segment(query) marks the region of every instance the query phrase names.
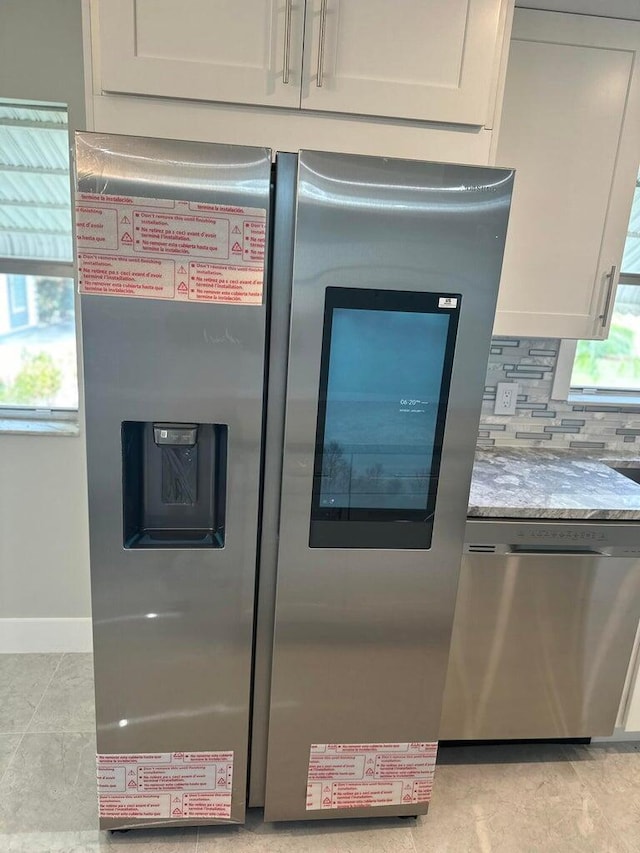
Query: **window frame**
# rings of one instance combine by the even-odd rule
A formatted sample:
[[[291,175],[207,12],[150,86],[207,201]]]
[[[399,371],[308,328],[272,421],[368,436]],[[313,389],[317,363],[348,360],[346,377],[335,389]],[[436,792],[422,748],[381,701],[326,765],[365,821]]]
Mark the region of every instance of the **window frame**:
[[[604,386],[571,386],[571,377],[573,370],[578,340],[561,340],[554,375],[551,393],[552,400],[564,401],[581,404],[590,403],[640,408],[640,388],[633,389],[608,388]],[[640,273],[621,273],[617,285],[630,285],[640,288]]]

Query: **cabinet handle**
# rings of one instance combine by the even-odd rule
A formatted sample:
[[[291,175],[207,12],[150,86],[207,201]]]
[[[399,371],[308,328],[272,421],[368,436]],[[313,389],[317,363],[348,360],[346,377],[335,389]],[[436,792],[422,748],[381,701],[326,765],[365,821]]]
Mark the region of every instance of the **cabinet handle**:
[[[318,55],[316,81],[316,85],[319,89],[323,86],[324,58],[324,49],[326,22],[327,6],[327,0],[322,0],[320,14],[319,40],[318,45]]]
[[[603,313],[600,315],[601,325],[604,329],[607,325],[609,317],[609,311],[611,306],[613,293],[616,277],[617,266],[613,264],[607,276],[608,282],[605,303]]]
[[[282,80],[283,84],[288,84],[290,76],[290,58],[291,36],[291,29],[292,7],[293,0],[286,0],[285,19],[284,53],[283,62],[283,76]]]

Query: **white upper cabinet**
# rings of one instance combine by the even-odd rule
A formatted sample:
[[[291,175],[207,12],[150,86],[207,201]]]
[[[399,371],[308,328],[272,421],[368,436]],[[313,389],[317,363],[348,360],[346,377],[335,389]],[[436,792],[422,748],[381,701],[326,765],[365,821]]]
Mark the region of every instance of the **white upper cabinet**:
[[[137,0],[99,0],[92,5],[93,25],[98,34],[99,78],[102,91],[226,102],[292,107],[299,107],[304,16],[300,4],[289,0]]]
[[[503,16],[509,5],[498,0],[426,0],[409,3],[391,3],[386,0],[307,0],[303,73],[302,106],[307,109],[427,120],[485,126],[490,125],[504,28]]]
[[[272,106],[491,127],[493,117],[505,31],[509,23],[514,0],[425,0],[392,4],[384,0],[174,0],[92,0],[95,79],[101,92]]]
[[[494,333],[500,335],[581,338],[606,338],[640,157],[640,23],[516,9],[507,71],[497,157],[498,164],[516,168],[516,179]]]

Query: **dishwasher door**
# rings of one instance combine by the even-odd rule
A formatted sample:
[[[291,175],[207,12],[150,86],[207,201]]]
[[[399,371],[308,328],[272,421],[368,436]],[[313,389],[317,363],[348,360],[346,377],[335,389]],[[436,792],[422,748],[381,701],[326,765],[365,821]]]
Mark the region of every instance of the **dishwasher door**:
[[[544,552],[500,554],[465,554],[462,564],[440,732],[440,740],[557,738],[607,736],[613,732],[640,613],[640,562],[637,558],[615,557],[592,553]]]

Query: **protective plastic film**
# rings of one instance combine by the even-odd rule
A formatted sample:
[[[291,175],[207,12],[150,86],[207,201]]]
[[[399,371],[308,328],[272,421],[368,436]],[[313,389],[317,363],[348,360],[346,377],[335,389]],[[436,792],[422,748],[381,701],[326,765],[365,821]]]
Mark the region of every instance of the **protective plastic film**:
[[[266,209],[234,204],[216,203],[190,198],[189,187],[184,186],[184,197],[172,197],[176,192],[166,193],[166,186],[160,185],[155,197],[121,191],[122,175],[112,176],[108,170],[108,138],[92,134],[93,150],[87,145],[88,135],[82,135],[77,143],[84,146],[82,162],[84,168],[76,195],[76,238],[80,293],[179,301],[262,305],[266,231]],[[158,181],[173,164],[159,160],[153,167],[158,173]],[[127,151],[121,150],[118,157],[121,168],[128,166]],[[94,184],[96,192],[84,191],[88,184]],[[202,175],[203,187],[211,176]],[[162,141],[153,141],[156,150]],[[105,150],[100,146],[104,138]]]

